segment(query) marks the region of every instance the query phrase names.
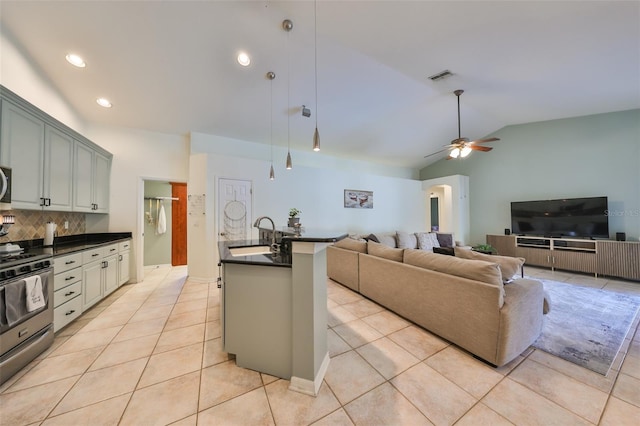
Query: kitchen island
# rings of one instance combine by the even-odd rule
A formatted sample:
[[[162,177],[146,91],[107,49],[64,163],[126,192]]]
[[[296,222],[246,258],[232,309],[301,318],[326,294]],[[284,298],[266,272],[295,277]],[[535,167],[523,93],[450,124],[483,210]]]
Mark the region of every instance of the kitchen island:
[[[219,243],[221,266],[221,317],[223,348],[228,353],[235,354],[238,366],[290,380],[290,389],[310,395],[316,395],[328,366],[327,328],[326,247],[343,238],[347,234],[326,232],[306,232],[300,236],[284,236],[281,241],[282,252],[275,254],[269,252],[270,240],[228,241]]]

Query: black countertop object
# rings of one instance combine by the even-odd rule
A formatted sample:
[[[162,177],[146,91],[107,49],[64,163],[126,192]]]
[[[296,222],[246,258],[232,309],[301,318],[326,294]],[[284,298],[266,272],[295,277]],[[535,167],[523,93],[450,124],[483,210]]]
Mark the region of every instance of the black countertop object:
[[[126,240],[132,238],[132,232],[119,232],[117,233],[98,233],[82,234],[58,237],[54,238],[54,245],[50,247],[43,247],[43,239],[16,241],[11,243],[20,245],[23,248],[25,253],[42,254],[49,254],[53,256],[58,256],[93,248],[103,245],[107,245],[112,243]]]
[[[260,246],[264,245],[268,246],[272,243],[270,239],[250,240],[223,241],[218,243],[219,254],[221,263],[232,263],[282,267],[291,267],[292,260],[291,251],[291,242],[323,242],[330,243],[338,241],[346,237],[348,234],[328,231],[315,231],[313,232],[303,232],[301,236],[291,235],[284,235],[280,241],[281,249],[278,254],[265,254],[246,256],[232,256],[230,252],[229,248]]]

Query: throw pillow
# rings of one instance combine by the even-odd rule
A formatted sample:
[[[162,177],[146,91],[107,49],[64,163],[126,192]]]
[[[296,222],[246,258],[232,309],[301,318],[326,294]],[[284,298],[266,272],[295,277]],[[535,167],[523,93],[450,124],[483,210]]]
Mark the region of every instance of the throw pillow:
[[[370,241],[372,241],[378,243],[380,242],[374,234],[369,234],[366,238],[365,236],[365,240]]]
[[[335,246],[341,248],[358,252],[363,253],[367,253],[367,242],[354,239],[349,237],[341,240],[335,243]]]
[[[396,248],[397,246],[396,237],[395,233],[378,233],[374,234],[376,238],[380,244],[383,244],[389,247]]]
[[[434,253],[439,254],[454,256],[455,256],[455,252],[453,247],[434,247],[433,250]]]
[[[422,250],[432,251],[434,247],[441,247],[437,239],[437,235],[434,233],[427,233],[423,232],[421,233],[417,233],[415,234],[417,238],[418,242],[418,248]]]
[[[436,236],[439,243],[440,247],[454,247],[453,234],[447,233],[436,233]]]
[[[418,247],[417,239],[415,234],[410,234],[406,232],[398,231],[396,233],[397,244],[398,248],[409,248],[414,249]]]
[[[376,243],[372,241],[368,241],[367,246],[368,254],[379,257],[399,262],[403,262],[403,255],[404,249],[396,248],[392,248],[380,243]]]
[[[465,248],[455,248],[455,255],[460,258],[480,260],[496,263],[500,266],[503,280],[506,283],[511,281],[516,274],[520,272],[525,260],[524,258],[495,255],[490,255],[481,253]]]

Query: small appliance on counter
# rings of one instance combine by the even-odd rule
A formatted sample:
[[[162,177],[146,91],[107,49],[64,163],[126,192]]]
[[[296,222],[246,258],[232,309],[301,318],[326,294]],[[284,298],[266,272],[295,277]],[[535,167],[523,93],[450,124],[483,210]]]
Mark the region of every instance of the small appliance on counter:
[[[52,222],[47,222],[45,225],[45,234],[43,244],[46,248],[47,247],[53,246],[54,241],[54,237],[58,236],[56,232],[57,226],[58,225]]]

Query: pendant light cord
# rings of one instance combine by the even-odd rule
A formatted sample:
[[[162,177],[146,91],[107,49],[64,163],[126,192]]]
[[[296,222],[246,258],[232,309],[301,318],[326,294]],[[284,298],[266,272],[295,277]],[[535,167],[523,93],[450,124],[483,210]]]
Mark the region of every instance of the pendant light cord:
[[[289,112],[290,106],[290,49],[289,30],[287,33],[287,50],[288,54],[287,63],[287,80],[288,78],[287,87],[287,127],[288,149],[288,153],[290,153],[290,110]]]
[[[318,91],[317,86],[318,88],[317,67],[317,2],[318,1],[314,0],[314,66],[315,88],[315,97],[316,121],[315,119],[316,125],[317,130],[318,118]]]
[[[273,166],[273,79],[271,79],[270,84],[270,156],[271,166]]]

